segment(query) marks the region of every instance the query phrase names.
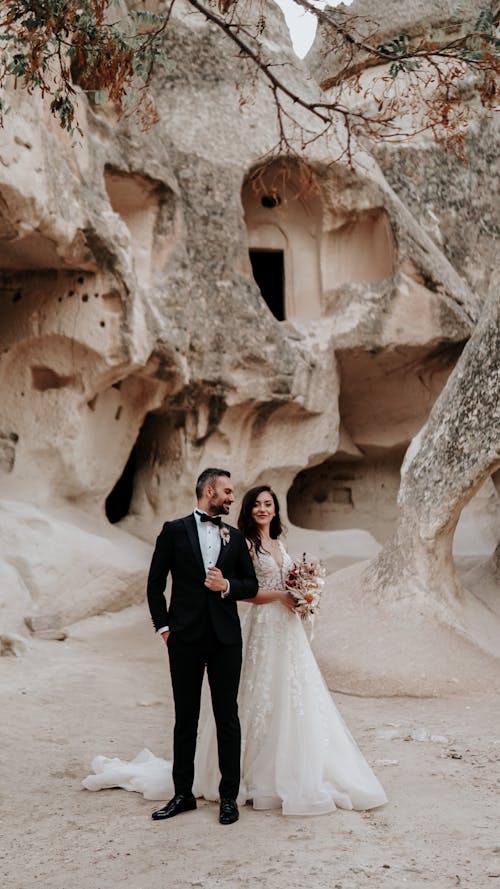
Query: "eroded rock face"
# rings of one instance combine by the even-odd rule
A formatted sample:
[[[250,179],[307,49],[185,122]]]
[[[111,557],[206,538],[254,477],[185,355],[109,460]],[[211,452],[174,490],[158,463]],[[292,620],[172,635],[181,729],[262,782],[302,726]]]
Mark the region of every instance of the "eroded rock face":
[[[370,148],[391,185],[414,217],[450,260],[454,267],[481,298],[487,295],[496,266],[495,245],[500,224],[498,210],[498,149],[499,125],[495,115],[486,114],[474,97],[473,79],[469,76],[462,85],[468,104],[468,128],[463,142],[445,147],[430,136],[419,106],[406,109],[407,118],[400,116],[395,122],[402,132],[408,131],[408,121],[412,122],[415,135],[392,142],[375,141]],[[464,26],[470,31],[485,13],[496,14],[490,0],[466,0],[458,5],[452,0],[424,0],[404,4],[394,0],[355,0],[348,8],[341,3],[330,14],[340,22],[355,15],[358,35],[378,44],[389,42],[404,34],[411,35],[414,45],[423,37],[445,35],[449,41],[462,35]],[[320,25],[315,43],[307,57],[307,62],[318,81],[327,86],[350,60],[337,53],[326,53],[329,33]],[[369,68],[361,77],[363,90],[351,99],[369,113],[376,113],[377,107],[374,98],[386,84],[387,66],[377,65],[371,58]],[[446,143],[446,129],[439,135]]]
[[[167,48],[176,65],[157,78],[159,125],[144,135],[132,121],[115,123],[111,109],[92,109],[82,100],[84,143],[76,147],[59,131],[42,104],[19,94],[13,126],[0,132],[0,255],[2,267],[0,313],[0,487],[2,528],[7,529],[2,566],[3,619],[16,632],[29,617],[31,627],[63,622],[139,600],[153,540],[164,520],[192,509],[194,478],[207,464],[231,468],[238,491],[265,480],[275,486],[288,522],[313,530],[365,529],[381,543],[394,529],[399,472],[406,448],[426,420],[477,320],[482,298],[471,288],[475,276],[460,275],[433,236],[391,187],[373,160],[365,155],[355,169],[331,161],[333,146],[318,140],[308,160],[314,183],[304,186],[298,164],[279,158],[255,181],[258,159],[276,143],[276,121],[269,90],[257,86],[253,102],[241,110],[234,84],[242,75],[236,59],[225,51],[222,37],[202,20],[178,10]],[[269,9],[268,44],[276,59],[292,58],[280,12]],[[305,68],[295,61],[295,88],[315,90]],[[71,564],[77,579],[69,602],[66,594]],[[23,539],[23,521],[29,523],[29,540]],[[129,557],[120,560],[120,540]]]
[[[479,296],[486,297],[493,282],[493,274],[497,266],[495,244],[498,240],[500,224],[498,209],[499,158],[498,153],[499,129],[498,120],[481,115],[473,125],[464,142],[464,160],[434,144],[409,142],[395,151],[380,145],[374,152],[389,182],[418,221],[442,250],[454,267]]]
[[[128,456],[145,414],[161,400],[162,384],[149,376],[147,368],[148,350],[143,349],[143,365],[134,376],[134,361],[122,335],[127,322],[125,300],[114,280],[105,274],[89,272],[46,271],[37,273],[5,272],[2,282],[0,376],[4,394],[0,414],[6,442],[2,493],[38,502],[65,499],[94,502],[106,495],[110,476]]]

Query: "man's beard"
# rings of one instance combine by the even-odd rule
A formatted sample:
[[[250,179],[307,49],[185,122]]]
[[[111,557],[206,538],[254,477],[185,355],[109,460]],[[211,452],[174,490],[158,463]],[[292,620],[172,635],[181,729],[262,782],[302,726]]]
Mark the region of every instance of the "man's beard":
[[[217,504],[212,503],[210,506],[210,514],[215,515],[221,514],[228,515],[230,510],[231,504],[222,503],[215,503]]]

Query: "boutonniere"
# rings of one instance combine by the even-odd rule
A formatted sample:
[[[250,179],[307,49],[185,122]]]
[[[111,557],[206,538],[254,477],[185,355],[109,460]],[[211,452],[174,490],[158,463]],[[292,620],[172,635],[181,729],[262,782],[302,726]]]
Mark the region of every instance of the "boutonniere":
[[[229,529],[225,526],[221,525],[219,533],[220,533],[220,535],[221,541],[223,546],[229,543],[230,537],[230,533]]]

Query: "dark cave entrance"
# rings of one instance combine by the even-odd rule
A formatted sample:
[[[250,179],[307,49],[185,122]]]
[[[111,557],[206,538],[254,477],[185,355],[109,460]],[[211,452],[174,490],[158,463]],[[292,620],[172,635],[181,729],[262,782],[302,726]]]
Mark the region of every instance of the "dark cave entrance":
[[[284,263],[284,250],[264,250],[250,249],[249,254],[254,278],[266,303],[273,314],[280,321],[285,320],[285,286]]]
[[[113,489],[108,496],[105,503],[105,509],[106,515],[110,523],[114,524],[118,522],[128,514],[133,494],[134,478],[138,463],[137,458],[137,445],[135,445],[131,452],[122,474],[116,483]]]

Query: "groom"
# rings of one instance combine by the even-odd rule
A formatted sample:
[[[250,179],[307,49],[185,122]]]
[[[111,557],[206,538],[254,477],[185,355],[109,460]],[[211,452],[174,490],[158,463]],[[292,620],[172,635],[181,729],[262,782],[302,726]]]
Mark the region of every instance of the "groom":
[[[239,817],[236,801],[240,780],[241,737],[237,701],[242,655],[242,642],[236,600],[252,598],[257,594],[258,584],[245,540],[240,532],[222,522],[234,501],[234,488],[228,471],[210,467],[201,473],[196,484],[197,508],[189,516],[166,523],[158,537],[149,572],[147,595],[154,626],[167,643],[175,710],[173,777],[175,795],[165,806],[152,814],[153,820],[163,820],[197,807],[192,793],[196,740],[203,675],[207,671],[217,732],[219,767],[221,772],[219,821],[223,824],[233,824]],[[168,608],[164,593],[169,572],[172,577],[172,591]]]

